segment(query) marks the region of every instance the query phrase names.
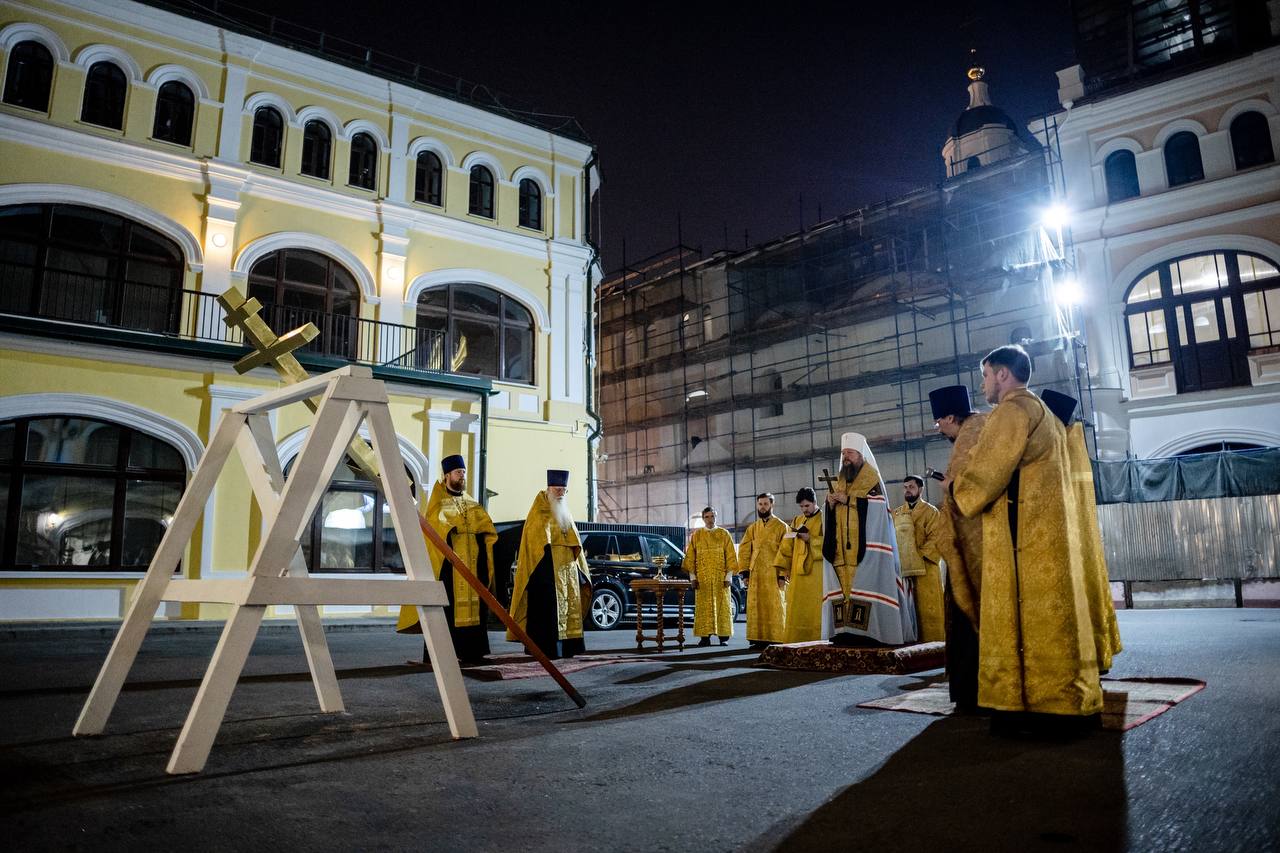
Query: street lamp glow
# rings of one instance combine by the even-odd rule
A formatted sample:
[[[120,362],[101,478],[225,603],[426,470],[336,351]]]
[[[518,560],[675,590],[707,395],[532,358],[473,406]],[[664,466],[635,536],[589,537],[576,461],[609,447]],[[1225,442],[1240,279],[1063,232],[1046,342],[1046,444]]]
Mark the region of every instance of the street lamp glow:
[[[693,400],[693,399],[707,396],[707,392],[702,389],[697,389],[689,392],[686,398],[688,400]]]
[[[1054,289],[1054,300],[1058,305],[1066,307],[1078,305],[1083,302],[1084,292],[1077,279],[1073,278],[1069,278],[1057,283]]]
[[[1069,212],[1065,206],[1059,203],[1055,203],[1047,208],[1042,212],[1041,221],[1045,228],[1053,230],[1060,230],[1068,224],[1069,218]]]

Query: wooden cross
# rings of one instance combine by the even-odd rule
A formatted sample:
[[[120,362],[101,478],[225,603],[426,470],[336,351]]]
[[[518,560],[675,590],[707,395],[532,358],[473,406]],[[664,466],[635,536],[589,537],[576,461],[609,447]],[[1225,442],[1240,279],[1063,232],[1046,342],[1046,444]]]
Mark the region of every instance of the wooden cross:
[[[278,337],[258,313],[263,307],[255,298],[247,298],[233,286],[216,298],[225,312],[224,323],[229,327],[242,329],[246,341],[255,351],[236,362],[235,369],[242,374],[264,364],[273,366],[285,384],[294,384],[310,379],[307,372],[292,352],[319,336],[319,330],[311,323]],[[419,515],[419,523],[423,533],[453,566],[455,571],[473,588],[481,599],[576,704],[580,708],[585,707],[586,701],[522,628],[436,530]],[[382,489],[382,481],[374,454],[366,442],[357,434],[345,451],[365,477]],[[308,398],[303,401],[313,413],[318,407],[317,399]]]
[[[822,471],[823,476],[817,479],[821,482],[826,483],[828,490],[833,492],[834,486],[839,480],[839,476],[832,476],[827,468],[823,468]]]

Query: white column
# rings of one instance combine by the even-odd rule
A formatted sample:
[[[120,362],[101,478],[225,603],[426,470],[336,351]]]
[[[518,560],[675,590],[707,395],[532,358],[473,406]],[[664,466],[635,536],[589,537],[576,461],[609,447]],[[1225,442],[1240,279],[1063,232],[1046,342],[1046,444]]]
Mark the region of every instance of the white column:
[[[567,277],[560,266],[553,262],[550,273],[550,302],[549,306],[550,328],[549,350],[551,356],[550,397],[551,401],[567,401],[569,393],[569,374],[573,369],[568,343],[570,323],[567,308]]]
[[[1135,155],[1135,162],[1141,194],[1145,196],[1168,189],[1167,175],[1164,164],[1163,153],[1163,148],[1155,150],[1140,152]]]
[[[226,77],[222,93],[221,127],[219,133],[218,158],[228,162],[240,162],[240,143],[242,127],[242,110],[246,97],[248,69],[237,65],[227,64],[225,68]]]
[[[400,203],[407,202],[408,172],[408,163],[406,155],[409,141],[409,117],[398,113],[392,113],[389,160],[387,197],[389,201]]]
[[[1201,155],[1205,178],[1209,180],[1228,176],[1234,173],[1234,156],[1231,146],[1228,129],[1207,134],[1200,138]]]

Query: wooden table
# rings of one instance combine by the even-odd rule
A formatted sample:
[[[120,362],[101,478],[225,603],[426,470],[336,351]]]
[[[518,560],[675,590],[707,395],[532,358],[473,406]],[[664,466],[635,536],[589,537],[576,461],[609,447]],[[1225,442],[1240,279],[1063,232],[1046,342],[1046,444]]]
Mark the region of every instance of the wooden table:
[[[679,650],[683,651],[685,622],[683,606],[686,591],[692,589],[692,583],[688,580],[659,576],[652,578],[642,578],[631,581],[630,586],[636,598],[636,636],[637,648],[641,649],[645,640],[656,641],[659,651],[664,648],[664,597],[669,590],[677,592],[678,628],[676,639]],[[657,610],[657,627],[655,636],[646,636],[643,632],[643,617],[642,612],[643,596],[644,592],[651,592],[655,595]]]

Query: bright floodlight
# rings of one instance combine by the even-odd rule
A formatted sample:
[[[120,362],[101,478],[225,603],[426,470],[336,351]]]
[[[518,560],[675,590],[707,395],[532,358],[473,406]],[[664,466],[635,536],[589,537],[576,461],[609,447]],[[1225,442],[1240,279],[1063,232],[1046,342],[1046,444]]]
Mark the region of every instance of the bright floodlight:
[[[1081,304],[1083,300],[1083,290],[1076,278],[1068,278],[1056,284],[1054,291],[1054,301],[1061,306],[1072,306]]]
[[[691,400],[698,398],[707,396],[707,392],[702,389],[698,389],[692,391],[688,393],[686,399]]]
[[[1058,230],[1064,227],[1068,224],[1068,211],[1064,205],[1056,203],[1043,210],[1041,221],[1046,228],[1054,230]]]

